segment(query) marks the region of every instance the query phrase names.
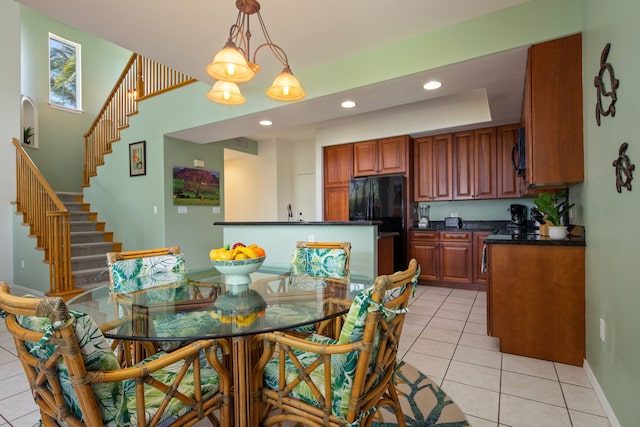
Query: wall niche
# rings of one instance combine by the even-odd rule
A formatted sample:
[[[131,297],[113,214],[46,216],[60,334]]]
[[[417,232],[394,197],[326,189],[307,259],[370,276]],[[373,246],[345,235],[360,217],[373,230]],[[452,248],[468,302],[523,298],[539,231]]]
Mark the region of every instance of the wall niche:
[[[21,141],[24,146],[34,148],[38,148],[38,114],[36,105],[30,97],[23,95],[21,99],[21,128],[22,132],[21,137]]]

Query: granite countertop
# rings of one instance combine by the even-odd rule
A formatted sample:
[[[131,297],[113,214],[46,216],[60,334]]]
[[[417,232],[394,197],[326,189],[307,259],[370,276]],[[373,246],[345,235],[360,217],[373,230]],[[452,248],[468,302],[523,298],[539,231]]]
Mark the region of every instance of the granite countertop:
[[[415,225],[409,228],[410,231],[440,231],[444,230],[451,231],[483,231],[496,232],[506,228],[510,221],[468,221],[464,220],[462,224],[462,228],[446,227],[444,225],[444,221],[431,221],[429,227],[425,228],[420,228]]]
[[[388,237],[393,237],[400,236],[400,233],[398,232],[378,232],[378,239],[380,239]]]
[[[231,222],[217,221],[213,223],[214,227],[219,225],[224,226],[226,225],[235,226],[278,226],[282,225],[291,226],[317,225],[321,226],[325,225],[332,226],[358,226],[381,225],[383,221],[377,221],[372,221],[288,221],[257,221],[235,222]]]
[[[513,233],[509,230],[504,230],[490,235],[483,241],[487,244],[503,244],[526,245],[538,245],[561,246],[586,246],[584,227],[580,226],[569,226],[569,234],[564,240],[553,240],[546,236],[542,236],[534,230],[517,233]]]

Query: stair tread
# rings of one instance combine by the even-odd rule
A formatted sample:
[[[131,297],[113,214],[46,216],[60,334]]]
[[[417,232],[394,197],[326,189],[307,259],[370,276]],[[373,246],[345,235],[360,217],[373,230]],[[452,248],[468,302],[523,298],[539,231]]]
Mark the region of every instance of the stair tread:
[[[105,242],[99,241],[101,242],[92,242],[76,243],[72,243],[71,246],[92,246],[109,245],[113,245],[114,242]]]
[[[88,260],[100,258],[105,258],[106,254],[89,254],[91,255],[86,255],[72,256],[72,260]]]
[[[107,266],[100,268],[93,268],[78,270],[74,270],[73,273],[74,275],[83,274],[95,273],[99,273],[103,271],[107,273]]]

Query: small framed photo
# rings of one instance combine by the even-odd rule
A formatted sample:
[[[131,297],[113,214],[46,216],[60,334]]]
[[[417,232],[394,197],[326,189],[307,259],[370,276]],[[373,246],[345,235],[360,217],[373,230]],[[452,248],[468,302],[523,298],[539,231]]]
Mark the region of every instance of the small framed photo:
[[[146,141],[142,141],[138,142],[129,144],[129,162],[130,176],[139,176],[146,175]]]

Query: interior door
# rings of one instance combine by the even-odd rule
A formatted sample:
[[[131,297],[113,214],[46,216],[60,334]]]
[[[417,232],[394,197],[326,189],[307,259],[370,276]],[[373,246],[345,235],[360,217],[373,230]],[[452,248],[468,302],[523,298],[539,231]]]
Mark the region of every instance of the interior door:
[[[311,221],[315,220],[315,209],[316,205],[315,200],[315,173],[305,173],[297,175],[296,198],[296,206],[294,212],[294,219],[297,220]]]

